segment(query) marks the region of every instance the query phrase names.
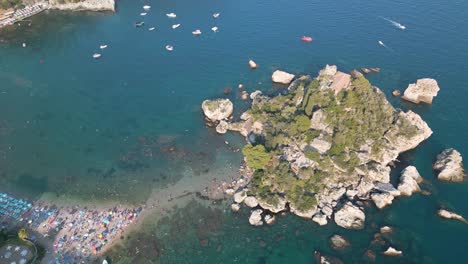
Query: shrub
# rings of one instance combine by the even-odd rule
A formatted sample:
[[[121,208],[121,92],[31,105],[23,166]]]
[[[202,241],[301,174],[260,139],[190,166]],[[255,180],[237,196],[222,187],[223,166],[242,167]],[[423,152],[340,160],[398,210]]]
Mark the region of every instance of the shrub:
[[[270,160],[271,158],[271,154],[267,153],[264,146],[263,145],[259,145],[253,146],[251,144],[247,144],[242,150],[242,152],[246,160],[247,165],[251,168],[255,170],[257,170],[264,169]]]

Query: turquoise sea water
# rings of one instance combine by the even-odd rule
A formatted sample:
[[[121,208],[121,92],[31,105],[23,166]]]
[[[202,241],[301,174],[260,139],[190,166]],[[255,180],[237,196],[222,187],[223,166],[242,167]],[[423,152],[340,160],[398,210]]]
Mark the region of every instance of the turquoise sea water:
[[[34,17],[32,25],[0,31],[0,176],[0,190],[35,198],[48,191],[59,196],[74,195],[80,197],[140,202],[145,200],[152,189],[178,181],[186,167],[199,175],[223,165],[219,160],[229,160],[234,164],[239,164],[240,154],[229,151],[224,143],[225,138],[241,143],[238,136],[218,136],[203,125],[200,104],[203,99],[223,96],[224,87],[232,87],[233,91],[228,97],[234,100],[238,112],[248,106],[238,98],[237,85],[242,82],[249,92],[259,89],[274,93],[270,78],[272,71],[279,68],[291,72],[315,75],[325,64],[336,64],[343,71],[361,67],[381,67],[381,73],[368,76],[369,80],[384,91],[394,106],[418,112],[434,131],[433,135],[417,149],[403,155],[394,175],[406,164],[414,164],[426,180],[424,186],[433,195],[396,199],[392,207],[379,212],[369,209],[366,232],[344,231],[333,226],[319,228],[313,223],[292,217],[281,218],[273,227],[251,228],[246,222],[248,211],[236,216],[222,209],[180,209],[175,216],[154,227],[155,238],[143,238],[155,245],[148,258],[141,256],[135,263],[147,263],[148,259],[165,263],[313,263],[314,249],[340,256],[347,263],[360,263],[375,231],[382,224],[395,226],[397,234],[387,241],[404,252],[404,257],[395,259],[377,256],[377,263],[459,263],[468,246],[468,227],[458,222],[444,221],[435,216],[436,208],[444,206],[468,217],[468,184],[437,183],[431,168],[435,155],[447,147],[455,147],[467,158],[468,124],[465,120],[468,76],[465,72],[468,55],[468,22],[465,18],[468,2],[454,0],[446,2],[417,0],[413,1],[274,1],[140,1],[120,0],[116,14],[48,12]],[[391,96],[392,89],[402,89],[423,76],[438,79],[441,90],[432,106],[405,103]],[[352,249],[341,253],[332,252],[326,239],[335,232],[345,234],[352,242]],[[109,45],[100,60],[90,58],[104,42]],[[380,17],[392,19],[408,26],[405,31],[399,30]],[[146,17],[139,16],[143,5],[149,3],[153,7]],[[248,69],[247,62],[251,57],[261,66],[255,71]],[[299,39],[303,34],[314,37],[313,43],[302,43]],[[147,22],[144,28],[134,28],[133,23],[140,20]],[[204,33],[196,38],[190,33],[198,27]],[[215,227],[207,231],[199,230],[200,223]],[[176,47],[172,54],[164,50],[167,43]],[[170,12],[177,12],[177,19],[169,19],[164,15]],[[174,23],[182,23],[176,31],[169,28]],[[219,26],[219,33],[211,33],[210,27]],[[215,20],[210,15],[220,11],[221,17]],[[378,45],[378,40],[384,41],[388,48]],[[151,32],[146,29],[151,26],[158,28]]]

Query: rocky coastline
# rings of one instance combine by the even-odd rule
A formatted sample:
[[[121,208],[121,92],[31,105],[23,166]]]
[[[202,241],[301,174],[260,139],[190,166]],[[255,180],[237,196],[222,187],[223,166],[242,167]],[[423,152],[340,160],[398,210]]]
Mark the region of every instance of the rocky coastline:
[[[272,81],[290,85],[284,94],[274,97],[268,97],[257,91],[251,94],[252,104],[251,108],[242,114],[238,122],[232,122],[233,104],[227,98],[203,101],[203,110],[207,119],[216,125],[216,131],[221,134],[231,131],[238,132],[246,137],[247,144],[242,151],[245,162],[250,172],[250,181],[245,188],[230,191],[234,198],[233,211],[238,211],[242,202],[252,210],[249,222],[256,227],[271,219],[278,213],[288,211],[300,217],[312,220],[320,225],[325,225],[331,221],[346,229],[363,229],[365,225],[365,201],[373,201],[376,207],[381,209],[391,204],[397,196],[409,196],[421,190],[418,184],[423,180],[415,167],[410,166],[403,171],[397,188],[390,183],[390,166],[401,153],[415,148],[422,142],[432,135],[432,131],[419,115],[411,111],[404,112],[393,108],[379,89],[373,86],[361,75],[351,75],[338,71],[336,66],[327,65],[316,78],[301,76],[293,81],[294,75],[284,72],[275,72],[272,77]],[[216,108],[222,102],[222,107]],[[208,111],[207,105],[212,106]]]

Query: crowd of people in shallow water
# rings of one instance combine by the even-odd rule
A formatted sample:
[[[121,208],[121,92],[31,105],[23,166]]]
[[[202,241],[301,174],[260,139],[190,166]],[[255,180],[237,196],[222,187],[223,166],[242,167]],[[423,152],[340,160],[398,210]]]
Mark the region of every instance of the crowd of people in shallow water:
[[[1,228],[8,228],[12,223],[26,227],[53,241],[53,253],[57,256],[56,261],[59,263],[88,263],[112,241],[120,237],[123,231],[131,224],[136,221],[143,209],[142,207],[132,209],[116,206],[112,208],[100,209],[92,209],[73,207],[59,207],[44,203],[31,204],[26,201],[4,193],[0,193],[0,220],[2,224]],[[33,235],[31,239],[36,239]]]

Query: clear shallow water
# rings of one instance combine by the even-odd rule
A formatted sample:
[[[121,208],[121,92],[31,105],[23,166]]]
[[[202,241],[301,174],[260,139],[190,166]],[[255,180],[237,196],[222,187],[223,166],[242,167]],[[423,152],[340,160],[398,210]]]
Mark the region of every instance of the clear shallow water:
[[[405,164],[414,164],[426,180],[431,196],[416,195],[408,199],[397,199],[392,207],[370,216],[369,223],[383,223],[398,227],[407,236],[391,243],[409,253],[406,259],[385,261],[444,263],[457,261],[467,247],[468,228],[456,222],[442,221],[435,216],[436,207],[446,206],[468,217],[467,184],[445,184],[435,181],[431,166],[436,154],[446,147],[455,147],[466,157],[468,124],[464,121],[468,78],[464,71],[467,59],[468,25],[465,15],[468,5],[467,1],[383,1],[364,3],[360,1],[277,1],[273,3],[260,1],[138,1],[122,0],[116,14],[70,13],[46,13],[35,17],[31,28],[21,27],[17,32],[1,31],[0,38],[7,41],[0,46],[0,189],[36,198],[44,192],[117,200],[143,201],[152,189],[178,180],[185,169],[191,167],[200,174],[222,165],[217,160],[239,161],[239,154],[230,152],[224,145],[224,139],[204,127],[199,106],[202,99],[223,96],[224,87],[232,87],[234,92],[229,97],[236,100],[237,109],[247,106],[238,100],[237,85],[243,83],[248,91],[258,89],[274,92],[270,80],[271,72],[278,68],[297,73],[314,74],[326,64],[337,64],[343,72],[363,66],[383,68],[381,74],[369,75],[369,79],[386,93],[394,106],[418,112],[434,131],[433,136],[418,148],[401,157]],[[254,229],[246,225],[246,215],[233,217],[230,213],[221,213],[222,223],[207,239],[223,241],[222,251],[218,253],[216,242],[200,249],[197,238],[189,232],[181,238],[192,251],[186,249],[183,260],[177,250],[178,240],[160,239],[167,249],[159,256],[163,263],[222,262],[274,263],[287,260],[296,263],[311,263],[314,249],[327,249],[325,238],[338,230],[333,226],[319,229],[312,223],[289,217],[273,227]],[[405,89],[407,84],[423,77],[436,77],[442,90],[432,106],[415,106],[390,96],[392,89]],[[372,229],[362,233],[341,231],[353,241],[353,249],[341,257],[353,263],[358,262],[370,241]],[[273,249],[253,245],[246,254],[244,238],[269,237],[278,232],[283,224],[286,237],[282,242],[267,244]],[[103,42],[109,45],[100,60],[92,60],[91,56]],[[399,30],[378,16],[395,20],[407,26],[405,31]],[[154,7],[146,17],[140,17],[141,6],[149,2]],[[254,59],[261,67],[253,72],[246,65],[249,58]],[[306,45],[298,40],[303,35],[312,35],[314,42]],[[199,27],[204,33],[198,39],[189,33]],[[140,20],[147,21],[144,28],[135,29],[133,23]],[[177,12],[177,20],[165,18],[167,12]],[[168,43],[176,50],[170,54],[163,49]],[[209,30],[215,24],[221,29],[216,35]],[[210,15],[221,11],[221,17],[215,21]],[[183,24],[177,31],[169,28],[175,23]],[[184,210],[195,219],[198,211]],[[378,40],[383,41],[390,49],[377,45]],[[298,236],[293,235],[298,228],[304,233]],[[154,25],[157,29],[150,33],[147,28]],[[240,141],[238,137],[228,136],[229,140]],[[28,48],[20,48],[22,42],[27,42]],[[235,261],[235,256],[243,256],[242,260]],[[130,162],[121,162],[128,155]],[[175,146],[177,151],[167,151]]]

